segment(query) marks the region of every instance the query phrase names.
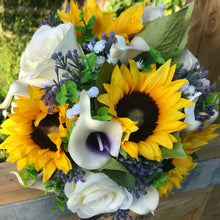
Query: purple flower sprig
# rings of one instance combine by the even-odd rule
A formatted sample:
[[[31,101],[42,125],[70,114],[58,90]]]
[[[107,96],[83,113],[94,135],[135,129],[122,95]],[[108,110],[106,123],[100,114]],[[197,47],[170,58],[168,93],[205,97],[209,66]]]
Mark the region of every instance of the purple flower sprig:
[[[196,104],[195,110],[196,116],[195,114],[195,119],[201,122],[203,122],[202,123],[199,129],[202,132],[205,125],[204,123],[208,120],[214,115],[215,115],[215,112],[218,111],[218,101],[220,94],[216,91],[216,87],[215,85],[211,85],[211,86],[206,88],[202,88],[199,90],[197,91],[201,92],[201,94]]]
[[[181,67],[175,71],[174,77],[173,80],[183,79],[187,79],[189,82],[189,84],[195,86],[196,90],[200,89],[203,85],[202,81],[200,80],[207,78],[209,73],[208,70],[203,70],[203,67],[201,67],[199,62],[196,62],[191,68],[190,70],[186,70],[186,69],[182,67],[184,65],[181,65]]]
[[[56,27],[57,26],[61,23],[61,19],[59,19],[56,15],[54,11],[52,11],[49,15],[49,19],[47,20],[40,20],[41,25],[48,25],[52,27]]]
[[[129,215],[129,210],[124,210],[120,209],[118,210],[114,213],[112,213],[113,217],[112,216],[112,220],[122,220],[120,219],[124,220],[128,220],[126,219],[130,220],[133,220],[133,217]]]
[[[126,160],[123,156],[119,160],[135,178],[135,187],[132,189],[128,189],[137,197],[135,198],[140,198],[141,195],[145,195],[147,193],[144,188],[148,187],[153,184],[154,180],[158,179],[163,173],[162,165],[163,164],[157,161],[150,161],[145,158],[140,156],[137,161],[136,159],[129,156],[128,155]]]

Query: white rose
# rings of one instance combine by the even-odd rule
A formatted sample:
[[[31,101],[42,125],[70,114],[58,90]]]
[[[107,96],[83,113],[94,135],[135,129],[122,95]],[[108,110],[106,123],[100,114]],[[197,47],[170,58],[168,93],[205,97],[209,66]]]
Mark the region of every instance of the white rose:
[[[27,84],[43,87],[47,86],[53,83],[53,79],[56,79],[55,66],[55,61],[51,57],[54,52],[62,52],[64,56],[68,52],[66,51],[77,49],[78,54],[83,54],[82,50],[76,40],[76,36],[73,25],[70,23],[64,23],[66,24],[61,24],[56,27],[51,27],[47,25],[43,25],[36,31],[31,40],[29,44],[22,55],[21,59],[20,66],[19,78],[11,84],[10,88],[5,100],[0,106],[0,108],[7,108],[9,105],[12,97],[16,95],[29,96],[27,88]]]
[[[84,183],[80,181],[75,184],[72,182],[65,185],[64,191],[67,197],[69,198],[67,202],[67,206],[72,212],[76,213],[81,218],[89,218],[96,215],[103,213],[115,212],[119,209],[128,209],[132,202],[133,196],[124,188],[119,186],[112,180],[103,173],[94,173],[88,172],[84,177],[85,182]]]

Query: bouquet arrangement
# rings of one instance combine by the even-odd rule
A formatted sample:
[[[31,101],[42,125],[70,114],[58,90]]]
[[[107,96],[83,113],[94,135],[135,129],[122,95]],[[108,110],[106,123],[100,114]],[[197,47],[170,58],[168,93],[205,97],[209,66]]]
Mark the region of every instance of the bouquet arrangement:
[[[67,207],[81,218],[87,218],[104,213],[112,213],[114,219],[124,219],[131,218],[129,210],[140,215],[144,215],[155,210],[161,196],[171,194],[173,187],[180,188],[184,179],[196,165],[192,158],[192,154],[218,135],[214,132],[220,125],[211,123],[218,117],[218,104],[219,94],[207,78],[209,72],[203,70],[198,61],[185,47],[193,4],[189,4],[178,12],[164,17],[163,8],[158,8],[155,1],[151,3],[142,2],[129,8],[114,19],[114,14],[101,11],[94,0],[88,0],[88,5],[81,10],[72,0],[68,6],[66,12],[56,12],[62,21],[58,22],[52,15],[48,21],[44,21],[32,38],[21,58],[19,77],[11,85],[5,100],[0,107],[8,109],[7,119],[3,123],[1,133],[8,135],[7,139],[0,145],[0,149],[6,149],[9,154],[8,161],[17,163],[17,170],[25,168],[25,172],[16,173],[20,182],[26,186],[36,186],[47,191],[52,190],[57,194],[58,206],[63,209],[62,203],[67,201]]]

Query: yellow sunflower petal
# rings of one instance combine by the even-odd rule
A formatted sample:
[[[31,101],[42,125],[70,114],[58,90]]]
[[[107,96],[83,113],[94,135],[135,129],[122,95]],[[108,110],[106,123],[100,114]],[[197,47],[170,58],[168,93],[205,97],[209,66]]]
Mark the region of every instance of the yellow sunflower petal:
[[[133,142],[125,142],[122,144],[122,148],[132,157],[137,159],[138,161],[138,144]]]
[[[52,175],[56,169],[56,166],[52,158],[51,160],[49,160],[45,165],[44,163],[43,171],[44,169],[43,176],[43,183],[47,181]]]

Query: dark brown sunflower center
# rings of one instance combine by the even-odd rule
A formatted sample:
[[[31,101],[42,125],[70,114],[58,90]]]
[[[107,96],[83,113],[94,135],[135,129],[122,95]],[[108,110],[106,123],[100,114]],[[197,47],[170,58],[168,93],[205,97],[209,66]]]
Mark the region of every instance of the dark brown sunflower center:
[[[172,162],[172,159],[164,159],[162,163],[163,167],[162,165],[162,168],[164,172],[168,172],[173,169],[175,168],[175,167]]]
[[[117,116],[120,117],[125,117],[129,118],[134,121],[138,121],[137,127],[138,125],[139,129],[135,132],[131,133],[129,140],[135,142],[143,141],[149,136],[153,134],[153,130],[156,128],[159,115],[159,109],[156,103],[155,102],[148,94],[139,92],[133,92],[133,93],[126,95],[120,100],[116,106]]]
[[[48,149],[48,148],[52,151],[57,151],[57,149],[56,145],[52,142],[48,136],[48,134],[58,132],[59,122],[59,113],[54,113],[56,114],[50,115],[48,114],[39,124],[36,128],[33,122],[33,131],[31,135],[31,137],[35,144],[36,144],[42,148],[40,149]]]

